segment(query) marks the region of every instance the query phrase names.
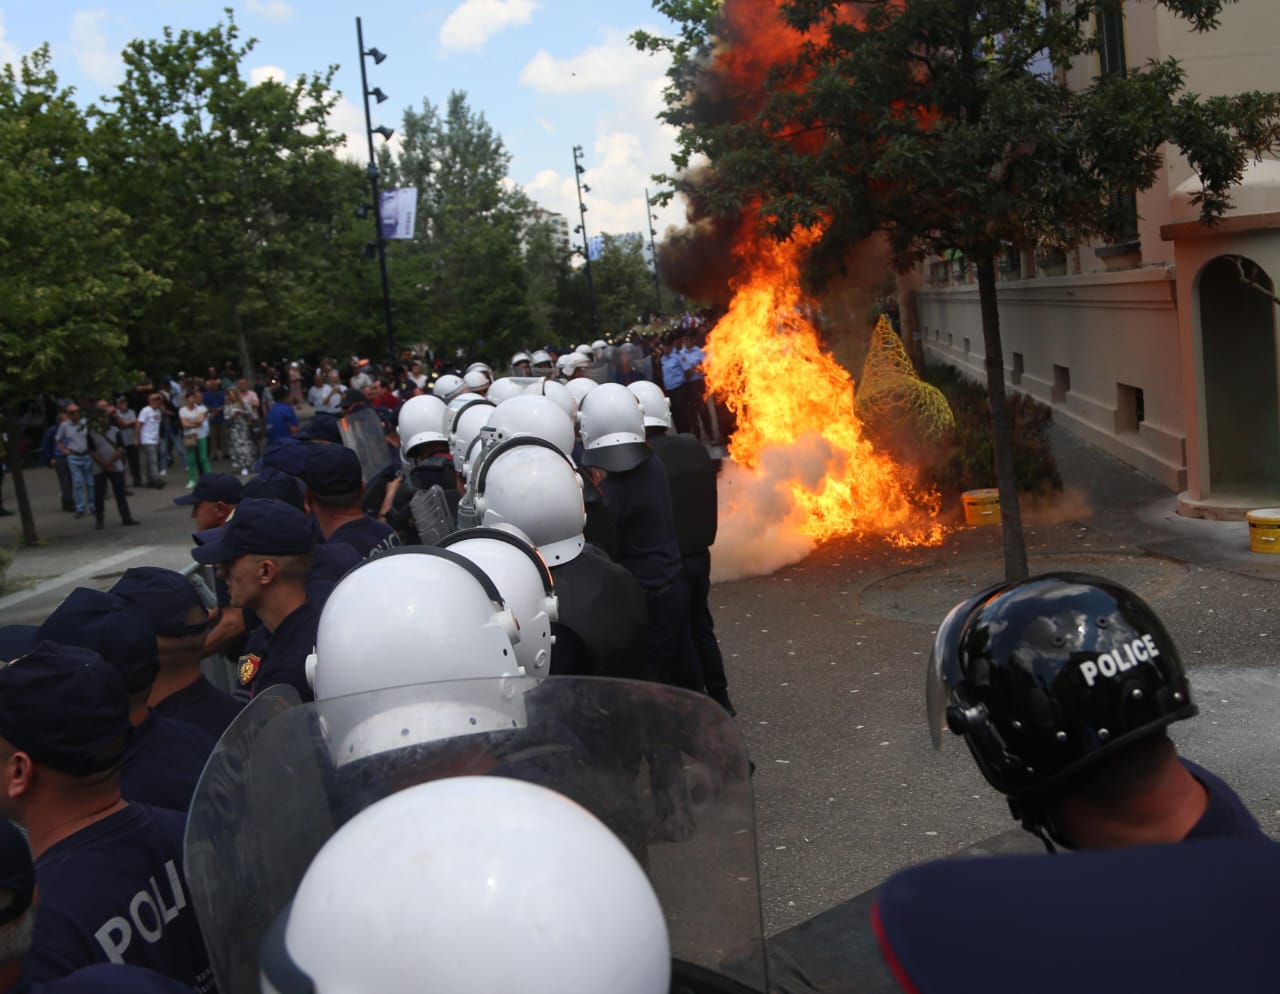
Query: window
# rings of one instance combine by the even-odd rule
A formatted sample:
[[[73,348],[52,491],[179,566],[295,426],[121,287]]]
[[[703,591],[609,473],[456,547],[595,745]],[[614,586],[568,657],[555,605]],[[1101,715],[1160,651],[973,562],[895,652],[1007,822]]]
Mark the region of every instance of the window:
[[[1099,44],[1099,76],[1104,77],[1118,77],[1123,78],[1127,76],[1127,61],[1124,32],[1124,16],[1122,10],[1116,9],[1097,14],[1097,32]],[[1121,244],[1136,241],[1138,237],[1138,219],[1135,193],[1131,190],[1113,190],[1109,196],[1112,209],[1118,219],[1116,244]]]
[[[1070,390],[1070,372],[1068,367],[1055,364],[1053,368],[1053,384],[1051,397],[1052,403],[1057,404],[1063,403]]]
[[[1117,383],[1117,402],[1115,418],[1115,429],[1117,433],[1134,432],[1138,431],[1139,426],[1145,419],[1145,408],[1143,392],[1141,388],[1122,383]]]
[[[1013,385],[1017,385],[1021,384],[1024,368],[1024,358],[1022,353],[1018,352],[1012,352],[1011,381]]]

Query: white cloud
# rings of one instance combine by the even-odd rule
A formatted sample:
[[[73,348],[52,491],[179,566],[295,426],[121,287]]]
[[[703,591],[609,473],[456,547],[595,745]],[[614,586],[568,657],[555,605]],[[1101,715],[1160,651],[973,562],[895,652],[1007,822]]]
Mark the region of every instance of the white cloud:
[[[558,64],[581,67],[588,75],[606,63],[598,53],[608,47],[611,73],[600,72],[594,87],[612,85],[612,80],[625,79],[627,84],[607,93],[611,103],[593,122],[594,139],[585,148],[583,181],[591,188],[583,197],[589,209],[586,218],[589,234],[641,232],[647,240],[645,190],[654,195],[659,191],[651,176],[672,170],[670,156],[675,147],[675,130],[655,117],[664,107],[662,96],[667,62],[635,51],[625,44],[625,34],[618,33],[605,42]],[[526,192],[543,207],[565,215],[576,226],[578,214],[575,177],[568,167],[563,171],[542,168],[525,185]],[[685,222],[683,202],[677,199],[665,207],[651,209],[658,217],[653,224],[660,238],[668,226],[682,226]],[[521,82],[535,86],[527,68]],[[520,161],[515,161],[512,169],[519,174]]]
[[[288,78],[283,68],[273,65],[264,65],[251,68],[249,74],[251,85],[257,86],[269,80],[284,84]]]
[[[552,94],[592,93],[607,89],[632,87],[653,75],[653,67],[661,61],[635,49],[628,39],[628,34],[617,30],[607,32],[603,42],[566,59],[557,58],[542,49],[526,64],[519,78],[520,83],[541,93]]]
[[[281,22],[289,20],[294,14],[294,8],[285,0],[248,0],[247,9],[250,13],[262,16],[272,21]]]
[[[77,10],[72,19],[70,30],[72,54],[83,72],[96,83],[105,87],[113,86],[123,78],[123,65],[119,50],[113,48],[107,39],[107,28],[110,17],[108,11],[100,8]]]
[[[545,132],[549,134],[555,133],[557,129],[554,123],[545,116],[540,116],[537,121],[540,128]]]
[[[8,64],[18,65],[20,58],[20,54],[16,45],[7,39],[3,17],[3,11],[0,11],[0,66]]]
[[[445,49],[472,50],[480,48],[489,38],[512,26],[528,24],[539,5],[535,0],[466,0],[453,10],[440,29],[439,42]]]

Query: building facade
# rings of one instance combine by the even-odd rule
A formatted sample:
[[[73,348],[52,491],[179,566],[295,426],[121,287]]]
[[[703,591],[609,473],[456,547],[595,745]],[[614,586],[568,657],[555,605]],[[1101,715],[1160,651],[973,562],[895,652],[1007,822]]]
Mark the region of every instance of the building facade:
[[[1073,431],[1177,491],[1182,513],[1240,518],[1248,508],[1280,504],[1280,392],[1274,288],[1280,273],[1280,163],[1268,161],[1253,166],[1233,196],[1235,207],[1212,230],[1200,224],[1192,200],[1199,182],[1185,160],[1171,152],[1155,185],[1134,198],[1132,231],[1118,244],[1084,244],[1064,256],[1039,258],[1031,251],[1012,253],[1000,264],[1000,314],[1007,384],[1053,406],[1056,417]],[[1224,8],[1219,30],[1198,35],[1162,7],[1126,2],[1124,12],[1101,23],[1105,41],[1092,65],[1075,66],[1067,82],[1083,86],[1097,75],[1173,55],[1184,65],[1187,91],[1210,95],[1280,88],[1274,68],[1280,64],[1280,14],[1273,0],[1244,0]],[[978,289],[963,259],[936,259],[924,265],[918,296],[918,326],[927,359],[955,366],[977,378],[985,377]]]

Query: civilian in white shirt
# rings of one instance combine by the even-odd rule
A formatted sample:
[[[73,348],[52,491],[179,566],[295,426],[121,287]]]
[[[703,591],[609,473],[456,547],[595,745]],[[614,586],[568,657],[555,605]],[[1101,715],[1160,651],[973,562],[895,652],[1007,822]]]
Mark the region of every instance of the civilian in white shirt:
[[[156,489],[163,487],[164,481],[160,474],[159,456],[162,424],[164,416],[162,396],[158,393],[152,393],[148,399],[148,403],[139,413],[135,427],[137,442],[141,449],[146,471],[146,485]]]

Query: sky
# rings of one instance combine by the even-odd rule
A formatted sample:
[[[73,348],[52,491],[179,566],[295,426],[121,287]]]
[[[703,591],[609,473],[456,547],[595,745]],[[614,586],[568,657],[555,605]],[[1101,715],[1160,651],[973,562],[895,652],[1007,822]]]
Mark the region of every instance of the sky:
[[[160,38],[164,27],[206,29],[224,18],[223,7],[232,6],[242,37],[259,41],[244,63],[253,78],[292,77],[339,65],[333,84],[342,96],[331,120],[332,129],[349,136],[343,154],[367,160],[355,18],[362,17],[365,46],[386,52],[386,61],[368,66],[370,88],[380,87],[390,98],[373,110],[373,124],[398,128],[404,107],[420,108],[424,98],[441,107],[452,90],[466,91],[471,108],[484,114],[512,154],[510,177],[542,206],[578,222],[572,146],[584,147],[588,234],[642,231],[646,221],[644,190],[656,191],[651,175],[669,171],[675,131],[658,122],[666,59],[637,52],[627,38],[637,27],[668,35],[673,27],[644,0],[391,0],[358,3],[317,0],[0,0],[0,63],[12,61],[47,41],[59,79],[87,103],[111,91],[124,75],[119,53],[132,38]],[[683,222],[683,210],[676,202],[654,210],[659,240],[667,226]]]

